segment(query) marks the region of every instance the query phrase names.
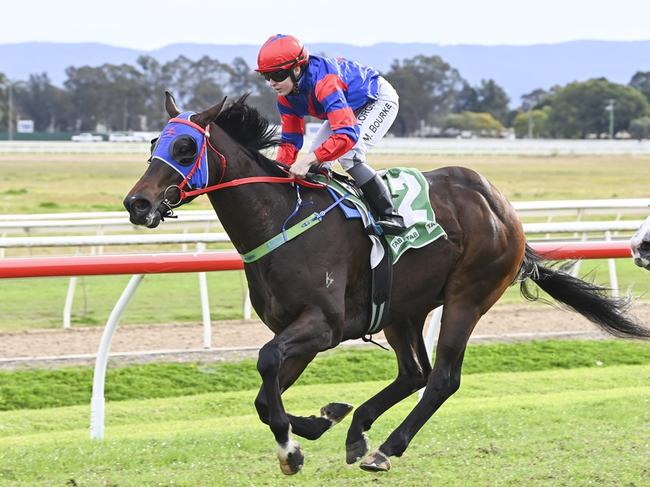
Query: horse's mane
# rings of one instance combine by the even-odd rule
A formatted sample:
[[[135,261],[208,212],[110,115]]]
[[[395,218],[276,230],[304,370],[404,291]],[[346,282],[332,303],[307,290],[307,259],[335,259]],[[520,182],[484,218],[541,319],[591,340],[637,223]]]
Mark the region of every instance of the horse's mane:
[[[242,146],[259,162],[273,172],[280,171],[274,163],[259,151],[279,145],[280,141],[275,127],[271,126],[269,121],[261,115],[257,109],[246,104],[249,94],[245,94],[226,106],[220,113],[214,123],[220,127]]]

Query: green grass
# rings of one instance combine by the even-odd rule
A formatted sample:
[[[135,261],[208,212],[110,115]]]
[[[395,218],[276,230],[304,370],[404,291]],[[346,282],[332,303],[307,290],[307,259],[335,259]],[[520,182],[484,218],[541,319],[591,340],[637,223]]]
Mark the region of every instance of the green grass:
[[[472,168],[483,174],[512,201],[533,200],[578,199],[647,197],[646,181],[650,180],[650,157],[617,155],[589,156],[490,156],[399,154],[391,155],[370,153],[369,161],[374,167],[407,166],[427,170],[450,165],[459,165]],[[123,210],[121,201],[146,169],[147,151],[141,155],[133,154],[0,154],[0,201],[3,213],[40,213],[53,211],[41,204],[51,202],[58,204],[54,212],[85,211],[93,207],[108,210]],[[207,198],[199,198],[190,205],[194,209],[210,207]],[[25,188],[25,181],[29,181],[29,186]]]
[[[462,389],[424,427],[401,459],[393,459],[394,470],[386,475],[372,475],[344,465],[345,422],[316,442],[302,441],[308,459],[301,475],[288,479],[279,474],[270,430],[258,421],[252,405],[259,379],[251,361],[238,364],[169,364],[109,369],[106,441],[94,442],[87,439],[90,369],[0,373],[0,403],[4,409],[41,408],[0,412],[0,485],[52,486],[247,485],[454,485],[648,486],[650,449],[650,369],[647,345],[615,341],[597,342],[543,342],[520,345],[477,346],[468,348]],[[511,201],[645,197],[650,176],[650,158],[623,156],[555,157],[372,155],[370,161],[376,168],[402,164],[425,170],[446,165],[465,165],[485,174]],[[0,201],[3,213],[34,213],[122,209],[121,200],[145,169],[146,155],[10,155],[0,155]],[[339,352],[322,357],[285,396],[287,409],[299,414],[316,414],[320,406],[334,400],[359,404],[383,387],[396,371],[392,353],[370,350],[361,352]],[[67,284],[65,279],[2,281],[1,285],[0,330],[58,326]],[[149,275],[130,305],[124,323],[199,321],[196,276],[176,275],[160,281]],[[74,323],[103,324],[127,278],[86,278],[86,298],[78,291]],[[241,308],[240,274],[215,273],[210,279],[212,313],[217,319],[235,317]],[[413,397],[393,408],[373,426],[369,436],[377,447],[415,404]],[[622,289],[634,283],[633,292],[641,293],[648,289],[648,276],[622,260],[617,261]],[[190,209],[209,208],[208,198],[199,198]],[[604,264],[599,263],[598,282],[607,282]],[[508,291],[503,302],[517,302],[516,291]],[[364,372],[376,382],[358,381]]]
[[[498,372],[519,372],[584,367],[607,367],[619,365],[650,364],[650,344],[618,340],[599,340],[595,341],[539,341],[520,344],[497,344],[469,346],[463,368],[464,375]],[[154,364],[108,368],[105,396],[110,401],[186,396],[211,392],[230,392],[257,389],[261,382],[253,359],[236,363],[218,363]],[[0,373],[0,410],[33,409],[86,404],[90,401],[92,374],[91,368],[63,368],[54,370],[30,370]],[[348,383],[372,379],[390,380],[395,377],[397,369],[394,353],[376,349],[348,350],[340,349],[321,355],[308,367],[299,380],[299,385]]]
[[[647,197],[647,191],[644,191],[643,182],[637,179],[637,175],[650,176],[650,156],[605,155],[593,156],[545,156],[497,155],[493,156],[443,155],[380,155],[371,153],[368,160],[376,167],[386,167],[394,165],[403,165],[425,170],[446,166],[466,166],[482,174],[511,201],[582,199]]]
[[[185,322],[201,323],[201,309],[197,274],[158,274],[146,276],[129,304],[121,322],[122,325]],[[62,313],[69,282],[69,278],[31,278],[6,280],[1,281],[2,297],[0,304],[0,331],[8,331],[41,328],[62,328]],[[78,280],[72,312],[72,325],[104,325],[113,307],[129,281],[130,276],[85,276]],[[224,271],[207,274],[211,318],[215,320],[241,319],[245,288],[245,278],[242,271]]]
[[[315,442],[301,441],[307,459],[303,471],[290,479],[279,473],[271,433],[257,418],[253,407],[254,391],[215,393],[188,397],[107,403],[106,440],[92,442],[88,437],[88,405],[35,411],[0,412],[0,484],[4,486],[140,486],[159,485],[206,486],[339,485],[556,486],[647,486],[650,427],[650,365],[601,368],[466,375],[462,387],[420,431],[402,458],[392,458],[393,469],[386,474],[371,474],[344,463],[344,439],[349,419]],[[385,385],[386,381],[296,387],[285,393],[286,409],[301,416],[317,413],[320,406],[335,399],[358,405]],[[372,446],[377,447],[413,407],[416,399],[412,395],[380,418],[369,433]]]

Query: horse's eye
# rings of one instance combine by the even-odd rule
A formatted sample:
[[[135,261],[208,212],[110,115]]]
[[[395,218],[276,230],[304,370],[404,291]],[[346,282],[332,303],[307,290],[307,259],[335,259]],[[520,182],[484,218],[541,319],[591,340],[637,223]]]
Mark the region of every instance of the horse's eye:
[[[187,135],[182,135],[174,140],[171,147],[171,153],[174,159],[181,165],[191,165],[195,161],[198,149],[195,139]]]

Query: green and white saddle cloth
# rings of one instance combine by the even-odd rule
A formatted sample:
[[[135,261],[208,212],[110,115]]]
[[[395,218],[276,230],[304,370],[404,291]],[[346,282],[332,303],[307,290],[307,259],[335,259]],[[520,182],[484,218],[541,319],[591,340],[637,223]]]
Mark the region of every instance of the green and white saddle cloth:
[[[388,188],[393,199],[393,204],[396,212],[403,217],[406,229],[401,235],[384,235],[391,249],[393,264],[410,248],[420,248],[442,237],[448,238],[446,232],[436,221],[434,212],[429,199],[429,186],[421,172],[415,169],[395,167],[379,172]],[[346,199],[354,204],[360,214],[365,227],[371,225],[371,218],[366,203],[356,196],[356,190],[339,180],[334,179],[326,181],[332,189],[341,196],[348,194]],[[370,259],[371,268],[375,268],[384,256],[384,250],[379,239],[376,235],[368,235],[373,244]]]

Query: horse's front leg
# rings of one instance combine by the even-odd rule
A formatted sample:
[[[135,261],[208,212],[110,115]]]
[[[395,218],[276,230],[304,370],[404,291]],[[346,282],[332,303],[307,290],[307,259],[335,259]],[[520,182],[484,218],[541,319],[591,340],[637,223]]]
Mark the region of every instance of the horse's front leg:
[[[319,438],[328,430],[347,416],[353,408],[350,404],[342,403],[330,403],[320,409],[320,416],[313,416],[305,417],[288,414],[292,433],[310,440],[315,440]],[[279,381],[281,393],[283,393],[295,382],[315,356],[315,353],[308,356],[290,358],[284,360],[279,373]],[[255,406],[261,421],[268,425],[269,421],[268,403],[262,387],[255,401]]]
[[[324,315],[319,309],[311,309],[306,311],[293,323],[277,335],[260,349],[257,367],[263,382],[261,390],[266,400],[266,406],[268,413],[268,424],[275,437],[278,448],[277,453],[282,472],[289,475],[297,473],[302,467],[304,460],[304,456],[299,444],[292,439],[290,418],[285,411],[281,397],[280,372],[285,361],[297,357],[312,355],[337,345],[340,340],[340,334],[335,332],[333,326],[329,324]]]

